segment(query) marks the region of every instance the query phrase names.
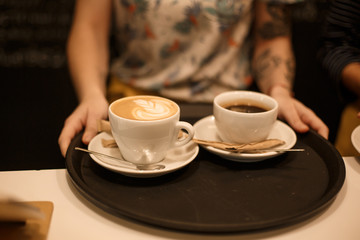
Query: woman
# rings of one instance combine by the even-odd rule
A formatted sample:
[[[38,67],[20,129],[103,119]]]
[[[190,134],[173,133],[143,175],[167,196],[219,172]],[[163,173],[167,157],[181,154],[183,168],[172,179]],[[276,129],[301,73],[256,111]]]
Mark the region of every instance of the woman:
[[[143,91],[161,95],[178,101],[199,102],[210,102],[220,92],[237,89],[246,89],[255,80],[261,91],[275,98],[279,104],[279,117],[285,120],[298,132],[305,132],[312,128],[327,139],[329,129],[312,111],[294,98],[291,92],[295,66],[291,43],[290,22],[287,5],[297,0],[260,1],[256,0],[216,0],[212,1],[198,0],[111,0],[97,1],[93,0],[77,0],[74,20],[68,43],[68,54],[70,70],[79,99],[79,105],[66,121],[59,139],[60,148],[64,156],[71,139],[85,127],[82,140],[86,145],[96,134],[96,120],[107,118],[108,101],[106,97],[106,80],[109,73],[112,77],[112,81],[120,81],[136,93]],[[112,11],[115,15],[116,42],[121,46],[119,57],[113,62],[109,71],[109,36]]]

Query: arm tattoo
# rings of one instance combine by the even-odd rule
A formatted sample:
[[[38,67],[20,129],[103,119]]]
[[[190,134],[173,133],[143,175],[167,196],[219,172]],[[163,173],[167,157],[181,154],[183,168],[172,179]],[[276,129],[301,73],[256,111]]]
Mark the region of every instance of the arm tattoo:
[[[284,73],[284,76],[289,82],[291,84],[293,80],[295,71],[295,62],[293,58],[291,57],[287,59],[283,59],[279,56],[273,55],[270,50],[271,49],[267,49],[261,53],[257,58],[254,65],[253,72],[254,78],[258,81],[263,81],[274,71],[282,65],[285,64],[286,69]]]
[[[274,38],[280,36],[284,36],[289,35],[290,31],[290,18],[289,9],[282,5],[276,4],[268,4],[266,5],[268,14],[271,16],[271,20],[265,23],[259,28],[258,33],[261,38],[265,39],[269,39]]]
[[[286,63],[286,68],[285,77],[288,81],[288,82],[292,84],[293,80],[295,76],[295,60],[292,58],[290,58],[286,60],[285,65]]]

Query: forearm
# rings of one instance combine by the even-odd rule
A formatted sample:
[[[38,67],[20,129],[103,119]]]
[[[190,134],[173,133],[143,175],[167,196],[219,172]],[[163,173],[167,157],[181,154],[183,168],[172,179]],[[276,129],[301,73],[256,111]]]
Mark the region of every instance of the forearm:
[[[341,74],[342,80],[345,86],[359,96],[360,96],[360,62],[354,62],[349,64],[343,69],[343,70]]]
[[[353,92],[360,96],[359,83],[359,71],[360,53],[357,34],[359,32],[360,10],[360,2],[356,0],[336,0],[331,2],[327,16],[324,23],[322,54],[322,65],[327,72],[330,80],[334,83],[340,94],[346,101],[353,100],[351,96],[349,99],[350,92],[346,91],[348,90]],[[343,89],[344,85],[347,89]]]
[[[295,60],[293,54],[290,33],[289,17],[285,9],[280,5],[271,5],[258,3],[256,6],[256,14],[262,17],[256,17],[255,28],[255,44],[252,64],[253,74],[261,91],[271,95],[275,88],[280,88],[290,94],[292,87],[295,69]]]
[[[95,94],[104,94],[105,90],[105,81],[107,73],[107,67],[104,65],[107,64],[107,58],[105,54],[99,52],[99,50],[94,50],[98,44],[90,37],[91,33],[81,35],[77,33],[70,36],[68,47],[68,56],[69,68],[75,89],[80,100],[90,95]]]
[[[278,39],[270,44],[265,44],[257,49],[254,55],[253,67],[254,71],[255,78],[260,90],[265,93],[271,95],[272,91],[275,88],[280,87],[286,90],[290,93],[292,88],[294,75],[295,65],[295,61],[290,47],[287,39]],[[284,49],[285,45],[287,47]]]
[[[80,101],[86,98],[92,97],[105,96],[106,86],[106,79],[108,72],[109,57],[108,50],[108,40],[110,16],[106,16],[109,9],[105,9],[99,12],[98,17],[90,17],[90,15],[94,13],[93,10],[84,9],[84,4],[91,2],[79,0],[77,4],[75,13],[74,22],[68,39],[67,52],[69,67],[70,72],[76,92]],[[95,22],[100,17],[106,18]]]

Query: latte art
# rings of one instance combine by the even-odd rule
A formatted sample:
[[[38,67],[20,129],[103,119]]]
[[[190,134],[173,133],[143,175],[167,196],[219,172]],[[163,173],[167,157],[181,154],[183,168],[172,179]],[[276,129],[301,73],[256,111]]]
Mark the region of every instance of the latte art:
[[[132,110],[132,114],[135,119],[142,120],[152,120],[165,118],[172,115],[171,106],[168,101],[164,101],[157,99],[152,99],[148,100],[140,99],[135,99],[134,102],[138,107],[136,107]]]
[[[172,116],[178,112],[178,108],[176,104],[170,100],[164,98],[153,96],[135,96],[121,99],[113,103],[111,107],[111,111],[116,115],[127,119],[145,121],[160,120]]]

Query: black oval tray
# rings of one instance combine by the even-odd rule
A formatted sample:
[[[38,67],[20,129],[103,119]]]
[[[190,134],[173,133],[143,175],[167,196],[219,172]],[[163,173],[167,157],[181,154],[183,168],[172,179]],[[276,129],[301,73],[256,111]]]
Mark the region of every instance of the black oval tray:
[[[127,217],[158,226],[172,229],[199,232],[230,232],[256,230],[280,227],[300,222],[316,214],[329,205],[342,187],[345,177],[345,166],[342,158],[335,148],[327,141],[311,130],[305,134],[298,135],[297,148],[305,148],[305,152],[289,152],[274,158],[255,163],[240,163],[228,161],[212,154],[201,148],[198,156],[191,164],[176,172],[159,177],[144,179],[127,177],[110,171],[98,165],[90,158],[88,154],[73,150],[75,146],[87,147],[81,143],[81,134],[77,135],[72,142],[69,148],[66,159],[66,167],[72,181],[78,190],[91,202],[100,208],[114,215]]]

